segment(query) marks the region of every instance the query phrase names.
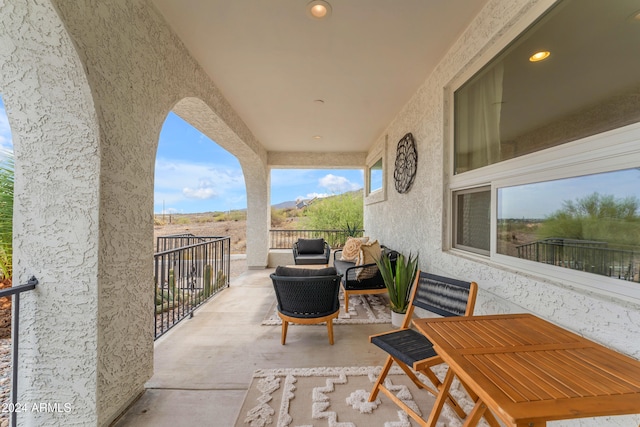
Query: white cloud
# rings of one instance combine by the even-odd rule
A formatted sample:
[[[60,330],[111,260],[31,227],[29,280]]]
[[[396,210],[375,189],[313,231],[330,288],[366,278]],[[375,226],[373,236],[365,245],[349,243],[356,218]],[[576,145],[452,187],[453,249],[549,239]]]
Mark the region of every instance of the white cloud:
[[[236,190],[245,188],[244,181],[244,177],[240,169],[232,169],[226,166],[219,166],[207,164],[192,163],[183,161],[174,162],[162,159],[156,160],[155,175],[155,184],[156,188],[165,189],[176,189],[180,191],[186,187],[193,188],[199,188],[203,182],[210,186],[214,185],[220,191],[225,189]]]
[[[337,176],[332,174],[329,174],[319,179],[319,186],[328,190],[332,193],[337,194],[344,193],[344,192],[356,190],[362,187],[358,184],[354,183],[350,181],[346,178],[341,176]]]
[[[193,189],[188,187],[183,188],[182,193],[185,197],[192,199],[197,199],[204,200],[214,198],[219,195],[214,188],[211,183],[211,182],[205,179],[201,179],[199,183],[197,188]]]
[[[239,193],[244,194],[245,190],[244,177],[241,169],[234,169],[227,166],[222,166],[181,161],[173,161],[160,158],[156,160],[155,173],[155,202],[164,201],[171,204],[177,204],[181,201],[190,200],[207,200],[224,197],[237,198]]]
[[[313,193],[309,193],[305,196],[298,196],[297,200],[298,199],[307,200],[315,198],[322,198],[330,196],[330,194],[326,193],[319,193],[315,192]]]

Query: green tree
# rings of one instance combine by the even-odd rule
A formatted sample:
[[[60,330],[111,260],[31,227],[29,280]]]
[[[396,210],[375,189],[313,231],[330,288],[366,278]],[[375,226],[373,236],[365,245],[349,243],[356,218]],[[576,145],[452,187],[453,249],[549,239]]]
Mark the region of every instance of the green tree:
[[[602,195],[596,192],[588,196],[571,201],[563,201],[563,207],[547,217],[539,229],[538,234],[540,238],[558,237],[581,240],[593,240],[607,242],[614,246],[624,247],[630,245],[636,245],[640,239],[640,216],[639,211],[640,201],[635,197],[616,198],[612,195]]]
[[[309,229],[335,229],[342,230],[362,228],[363,222],[363,199],[360,192],[350,192],[317,200],[306,209],[302,222],[303,227]]]
[[[5,279],[12,279],[12,236],[13,214],[14,182],[14,164],[12,152],[5,150],[0,150],[0,276]]]

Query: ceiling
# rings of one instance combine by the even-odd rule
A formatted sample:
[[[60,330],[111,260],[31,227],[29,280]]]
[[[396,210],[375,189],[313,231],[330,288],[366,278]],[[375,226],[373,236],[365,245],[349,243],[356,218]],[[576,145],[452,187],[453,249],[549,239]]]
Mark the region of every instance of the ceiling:
[[[333,13],[325,20],[312,19],[306,12],[307,0],[151,0],[256,137],[268,151],[321,152],[366,152],[416,91],[487,0],[329,0]]]

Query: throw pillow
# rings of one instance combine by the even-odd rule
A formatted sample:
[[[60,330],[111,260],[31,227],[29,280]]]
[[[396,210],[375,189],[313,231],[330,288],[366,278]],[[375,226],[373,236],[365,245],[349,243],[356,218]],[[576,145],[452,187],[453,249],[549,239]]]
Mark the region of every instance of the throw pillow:
[[[349,237],[343,248],[342,253],[341,260],[343,261],[356,262],[360,252],[360,248],[363,242],[362,238],[357,238]]]
[[[356,266],[374,263],[381,257],[381,247],[378,240],[373,241],[361,244],[358,258],[356,262]],[[356,272],[356,280],[362,280],[374,277],[378,271],[377,265],[376,265],[360,269]]]

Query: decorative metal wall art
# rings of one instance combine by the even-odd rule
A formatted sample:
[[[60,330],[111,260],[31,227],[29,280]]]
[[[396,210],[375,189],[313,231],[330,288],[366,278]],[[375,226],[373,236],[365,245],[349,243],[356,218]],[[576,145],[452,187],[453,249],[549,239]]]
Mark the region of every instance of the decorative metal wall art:
[[[394,177],[396,190],[400,193],[406,193],[410,188],[414,180],[417,169],[417,153],[412,133],[407,133],[398,143],[395,164]]]

